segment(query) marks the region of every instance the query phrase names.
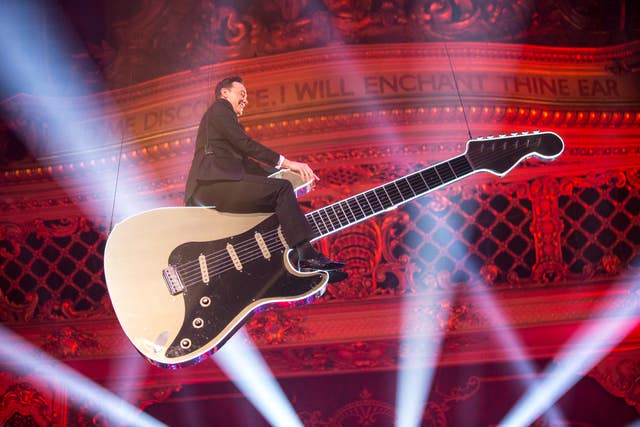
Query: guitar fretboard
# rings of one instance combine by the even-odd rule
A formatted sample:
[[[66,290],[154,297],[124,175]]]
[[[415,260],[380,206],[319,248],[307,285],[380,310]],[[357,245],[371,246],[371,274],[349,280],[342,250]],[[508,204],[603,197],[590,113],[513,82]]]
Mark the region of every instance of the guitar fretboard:
[[[306,214],[306,219],[311,225],[315,235],[313,241],[374,216],[381,212],[392,209],[404,203],[470,174],[475,171],[464,154],[449,160],[435,165],[395,180],[383,185]]]

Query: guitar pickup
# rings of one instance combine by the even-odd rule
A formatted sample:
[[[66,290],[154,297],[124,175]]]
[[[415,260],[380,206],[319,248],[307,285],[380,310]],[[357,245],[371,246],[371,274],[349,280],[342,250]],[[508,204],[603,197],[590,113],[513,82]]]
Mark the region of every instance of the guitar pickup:
[[[176,295],[185,291],[185,287],[174,265],[170,265],[170,266],[162,270],[165,282],[171,295]]]

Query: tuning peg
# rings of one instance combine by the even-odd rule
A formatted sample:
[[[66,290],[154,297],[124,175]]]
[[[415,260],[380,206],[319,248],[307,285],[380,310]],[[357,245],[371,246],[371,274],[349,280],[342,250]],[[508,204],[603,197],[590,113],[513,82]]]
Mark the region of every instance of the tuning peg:
[[[509,135],[513,136],[517,136],[519,134],[517,132],[513,132]]]
[[[540,133],[540,130],[535,130],[534,129],[533,134],[537,134]]]
[[[506,134],[500,134],[499,137],[502,138],[506,137]]]
[[[524,135],[528,135],[530,133],[528,131],[524,131],[521,133],[524,137]]]

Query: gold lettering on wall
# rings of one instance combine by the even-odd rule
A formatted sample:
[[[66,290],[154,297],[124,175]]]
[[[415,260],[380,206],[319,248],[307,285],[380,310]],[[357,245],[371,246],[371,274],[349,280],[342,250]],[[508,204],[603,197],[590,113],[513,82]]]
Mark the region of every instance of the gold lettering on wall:
[[[481,100],[488,99],[510,103],[528,102],[580,104],[597,100],[600,105],[634,102],[640,97],[640,87],[633,75],[590,76],[586,73],[569,75],[534,73],[500,73],[463,71],[455,74],[447,71],[375,72],[350,73],[338,76],[327,73],[323,67],[299,79],[285,80],[266,85],[262,84],[252,85],[251,76],[247,76],[245,80],[249,93],[248,119],[267,113],[285,115],[297,110],[308,108],[334,109],[343,104],[355,108],[372,103],[379,104],[388,99],[395,102],[400,98],[416,100],[422,98],[419,103],[426,106],[436,99],[458,102],[458,89],[463,100],[466,96]],[[109,144],[151,138],[169,133],[186,131],[194,133],[202,116],[214,99],[211,93],[199,94],[190,98],[187,94],[174,103],[169,102],[108,119],[101,118],[85,123],[84,132],[87,138]]]
[[[468,96],[512,100],[530,100],[544,103],[565,102],[583,102],[597,99],[600,104],[628,102],[640,96],[633,82],[623,77],[591,77],[539,75],[533,74],[457,73],[455,82],[452,74],[447,72],[416,72],[412,73],[368,73],[360,75],[345,75],[340,77],[312,78],[264,86],[251,87],[251,79],[245,79],[249,92],[249,107],[246,114],[251,115],[321,105],[326,108],[333,108],[343,103],[366,103],[372,100],[379,102],[400,96],[425,97],[426,104],[432,96],[456,98],[458,88],[462,97]],[[109,135],[116,141],[148,137],[162,133],[195,127],[213,99],[208,93],[191,99],[183,99],[174,104],[165,104],[113,119],[103,120],[87,123],[87,135]]]
[[[579,102],[596,98],[603,102],[626,102],[640,95],[632,82],[620,77],[591,77],[535,75],[517,74],[513,75],[469,73],[457,73],[455,81],[451,73],[443,72],[430,73],[386,73],[299,80],[289,83],[249,89],[250,108],[248,114],[277,110],[284,107],[295,107],[323,103],[331,105],[338,102],[364,100],[374,98],[381,99],[403,95],[423,95],[457,96],[457,88],[463,97],[467,95],[553,102],[560,101]]]

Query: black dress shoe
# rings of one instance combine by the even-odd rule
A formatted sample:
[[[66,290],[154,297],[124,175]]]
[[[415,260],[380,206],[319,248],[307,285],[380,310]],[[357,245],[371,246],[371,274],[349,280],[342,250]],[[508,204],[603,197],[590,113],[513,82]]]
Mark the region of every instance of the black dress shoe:
[[[328,272],[329,274],[328,283],[337,283],[342,281],[348,278],[348,273],[342,270],[333,270]]]
[[[343,269],[346,265],[342,262],[336,261],[332,261],[322,254],[316,252],[316,255],[310,258],[303,258],[298,261],[298,270],[301,271],[323,270],[327,271]]]

